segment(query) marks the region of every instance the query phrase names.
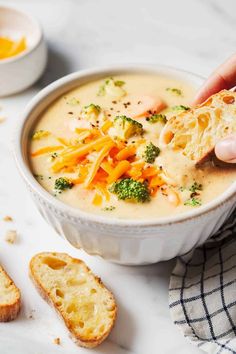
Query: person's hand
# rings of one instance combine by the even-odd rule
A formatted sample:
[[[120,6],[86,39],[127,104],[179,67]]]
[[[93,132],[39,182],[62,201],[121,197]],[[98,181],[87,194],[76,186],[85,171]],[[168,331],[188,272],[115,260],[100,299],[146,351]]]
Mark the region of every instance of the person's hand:
[[[216,144],[215,149],[215,153],[218,159],[228,163],[236,163],[236,135],[232,135],[222,140]]]
[[[195,98],[193,103],[195,104],[199,104],[203,102],[210,96],[218,92],[223,89],[230,89],[236,86],[236,54],[235,54],[231,57],[224,63],[215,70],[206,81],[200,89],[197,94]]]
[[[223,89],[233,89],[236,85],[236,54],[235,54],[213,72],[203,85],[197,94],[195,98],[193,103],[194,105],[199,104],[203,102],[210,96],[218,92]],[[236,163],[236,135],[232,135],[217,143],[215,147],[215,153],[217,158],[225,162],[232,163]]]

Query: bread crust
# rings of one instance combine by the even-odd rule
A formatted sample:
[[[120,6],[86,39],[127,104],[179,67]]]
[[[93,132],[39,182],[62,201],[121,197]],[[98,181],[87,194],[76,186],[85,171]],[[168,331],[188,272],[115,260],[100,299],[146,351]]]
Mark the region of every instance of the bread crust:
[[[15,295],[14,299],[9,303],[0,303],[0,322],[8,322],[14,320],[18,315],[20,311],[21,305],[21,297],[20,290],[18,289],[13,281],[1,265],[0,267],[1,276],[2,276],[8,281],[8,285],[12,287],[12,291],[14,291]]]
[[[117,315],[117,307],[114,296],[110,291],[108,291],[99,277],[94,276],[91,271],[84,262],[78,259],[70,257],[70,256],[64,253],[57,253],[43,252],[36,255],[31,259],[29,267],[29,275],[36,288],[39,293],[49,304],[55,308],[60,317],[64,322],[69,332],[70,336],[74,342],[78,345],[82,347],[89,348],[93,348],[97,346],[103,342],[107,337],[111,331],[114,326]],[[57,256],[68,257],[75,263],[83,265],[88,274],[93,275],[94,279],[103,289],[109,292],[110,297],[114,303],[114,307],[113,318],[110,326],[106,332],[99,336],[95,336],[94,338],[88,338],[78,335],[71,324],[70,320],[66,317],[57,305],[53,300],[50,294],[50,292],[37,276],[34,270],[34,263],[36,259],[40,256],[52,256],[50,255]]]
[[[161,133],[160,138],[160,142],[162,146],[169,146],[174,149],[182,150],[183,154],[195,162],[196,166],[199,166],[211,159],[214,155],[214,149],[217,142],[231,134],[236,134],[236,93],[228,90],[223,90],[208,98],[206,101],[196,107],[183,112],[175,116],[171,116]]]
[[[195,165],[198,169],[199,168],[204,164],[210,160],[212,160],[212,159],[215,155],[214,151],[214,147],[213,149],[209,150],[197,161],[196,161]]]

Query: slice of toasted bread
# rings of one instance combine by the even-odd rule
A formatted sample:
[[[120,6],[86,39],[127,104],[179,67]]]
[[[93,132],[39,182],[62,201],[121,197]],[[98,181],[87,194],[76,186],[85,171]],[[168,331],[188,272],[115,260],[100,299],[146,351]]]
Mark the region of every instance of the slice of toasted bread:
[[[21,298],[19,289],[16,286],[12,280],[8,275],[4,269],[0,266],[0,322],[5,322],[13,320],[16,318],[20,310],[21,302]]]
[[[160,141],[162,145],[168,145],[175,149],[182,149],[184,155],[197,163],[204,161],[209,154],[213,151],[217,142],[223,138],[231,134],[236,132],[236,92],[224,90],[212,96],[202,104],[170,118],[161,133]]]
[[[113,296],[111,292],[107,290],[100,279],[92,274],[91,270],[87,267],[83,261],[73,258],[66,254],[45,252],[35,255],[30,262],[30,276],[43,297],[54,306],[64,321],[73,338],[78,345],[89,348],[92,348],[100,344],[109,334],[115,322],[117,311],[117,307]]]

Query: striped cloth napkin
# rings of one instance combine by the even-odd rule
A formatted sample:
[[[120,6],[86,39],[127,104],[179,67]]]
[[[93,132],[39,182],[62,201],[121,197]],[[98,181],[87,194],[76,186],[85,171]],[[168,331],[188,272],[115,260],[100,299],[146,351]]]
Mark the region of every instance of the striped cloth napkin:
[[[191,342],[207,353],[222,354],[236,353],[236,209],[231,216],[221,229],[203,246],[196,249],[178,258],[176,265],[171,276],[169,290],[169,299],[171,315],[174,322]]]

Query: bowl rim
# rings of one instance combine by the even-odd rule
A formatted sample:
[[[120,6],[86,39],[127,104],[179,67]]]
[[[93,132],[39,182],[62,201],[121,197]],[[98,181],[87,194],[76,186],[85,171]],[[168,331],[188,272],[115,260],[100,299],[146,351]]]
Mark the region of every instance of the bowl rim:
[[[23,58],[27,56],[33,52],[37,49],[44,39],[42,27],[35,17],[28,13],[29,12],[19,10],[19,9],[14,7],[2,5],[0,3],[0,11],[2,10],[1,9],[12,12],[15,12],[19,14],[27,19],[27,21],[31,22],[36,29],[38,30],[39,36],[37,40],[32,47],[27,48],[22,52],[16,55],[9,58],[1,59],[0,62],[0,66],[6,64],[22,60]]]
[[[139,227],[137,228],[156,227],[161,227],[169,225],[181,223],[202,216],[219,208],[236,196],[236,182],[232,183],[223,193],[206,204],[195,209],[172,216],[163,217],[156,219],[152,218],[148,219],[135,220],[133,217],[129,219],[113,217],[107,217],[87,212],[70,206],[59,200],[54,197],[40,185],[34,177],[29,167],[24,160],[22,151],[23,145],[22,137],[26,123],[35,109],[41,105],[44,99],[63,88],[65,92],[73,88],[65,88],[75,82],[88,78],[87,82],[92,81],[92,77],[98,76],[103,77],[119,74],[131,72],[146,72],[173,75],[187,81],[191,79],[202,83],[204,79],[202,76],[180,69],[174,67],[156,64],[120,64],[118,65],[102,66],[78,71],[65,76],[53,82],[37,93],[27,105],[22,115],[20,123],[17,125],[13,141],[13,152],[16,164],[20,173],[25,181],[34,193],[63,215],[72,218],[80,220],[82,222],[92,222],[98,224],[130,228]],[[31,124],[31,128],[35,123],[36,118]],[[57,98],[64,94],[60,92]]]

